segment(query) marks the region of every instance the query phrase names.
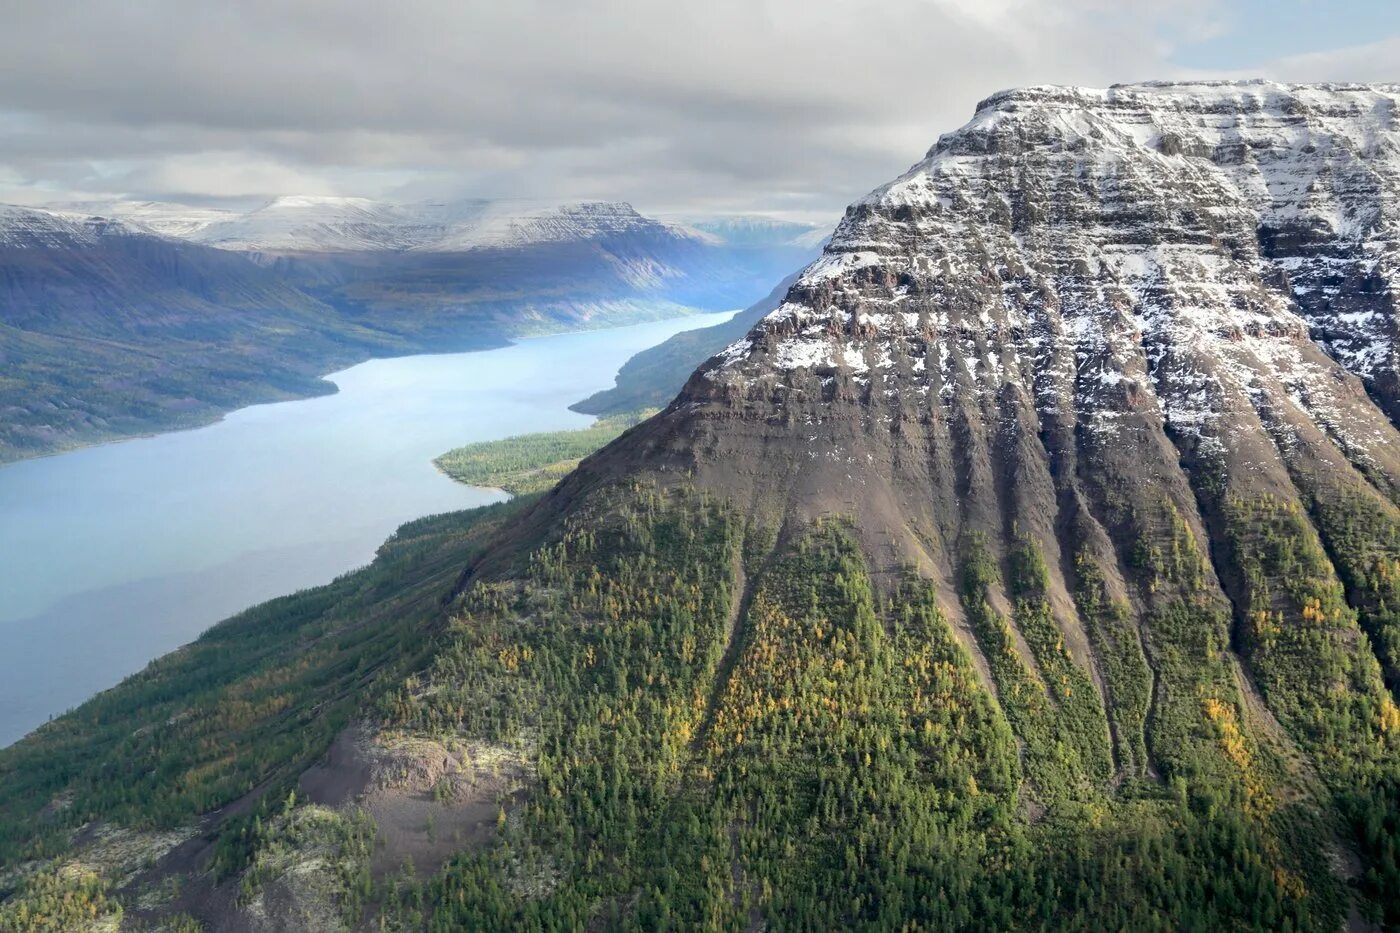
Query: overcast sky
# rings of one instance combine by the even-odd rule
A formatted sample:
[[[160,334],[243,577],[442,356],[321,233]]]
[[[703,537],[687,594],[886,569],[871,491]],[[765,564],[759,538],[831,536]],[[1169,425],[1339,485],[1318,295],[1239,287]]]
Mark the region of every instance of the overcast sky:
[[[196,0],[7,0],[0,15],[0,200],[28,203],[115,196],[244,205],[283,193],[341,194],[398,199],[462,196],[624,199],[657,212],[762,212],[822,221],[918,159],[939,135],[965,122],[980,99],[1001,88],[1042,83],[1100,85],[1153,78],[1256,75],[1287,80],[1400,81],[1400,2],[1393,0],[820,0]]]

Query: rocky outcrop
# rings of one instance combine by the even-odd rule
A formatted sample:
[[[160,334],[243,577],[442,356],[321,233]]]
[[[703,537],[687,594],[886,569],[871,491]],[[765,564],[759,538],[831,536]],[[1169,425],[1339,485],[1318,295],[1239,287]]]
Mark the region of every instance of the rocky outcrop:
[[[1104,91],[1048,88],[1009,92],[983,102],[971,124],[941,139],[923,162],[850,208],[825,256],[805,272],[780,308],[696,374],[669,416],[674,421],[772,419],[806,427],[803,472],[840,476],[859,450],[832,435],[857,420],[863,440],[921,474],[928,464],[899,451],[933,441],[933,461],[968,444],[936,443],[963,429],[988,446],[1009,430],[1041,443],[1046,457],[1128,446],[1140,457],[1208,459],[1221,469],[1239,455],[1280,453],[1267,431],[1309,426],[1352,469],[1391,499],[1400,467],[1394,427],[1384,413],[1396,406],[1396,285],[1400,136],[1394,111],[1400,89],[1253,84],[1121,86]]]
[[[835,511],[861,515],[874,537],[887,536],[890,560],[946,563],[949,546],[969,530],[1033,530],[1053,541],[1069,507],[1087,508],[1095,497],[1162,495],[1185,513],[1196,513],[1194,486],[1240,483],[1251,492],[1290,493],[1300,473],[1322,469],[1388,509],[1400,490],[1400,437],[1387,413],[1396,405],[1396,197],[1400,160],[1394,88],[1300,87],[1249,83],[1016,90],[986,100],[967,126],[940,139],[924,161],[850,208],[823,257],[801,276],[780,307],[695,374],[667,413],[598,463],[626,456],[657,472],[686,471],[760,506],[808,514]]]

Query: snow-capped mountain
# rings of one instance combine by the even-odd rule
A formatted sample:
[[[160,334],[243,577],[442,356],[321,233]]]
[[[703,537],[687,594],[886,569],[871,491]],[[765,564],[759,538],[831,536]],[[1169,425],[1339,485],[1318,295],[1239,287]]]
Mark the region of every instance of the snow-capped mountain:
[[[263,254],[326,254],[410,251],[453,253],[487,249],[505,249],[636,236],[654,236],[715,247],[814,250],[828,234],[827,228],[757,215],[657,218],[642,215],[627,202],[465,199],[395,203],[355,197],[287,195],[246,212],[162,202],[114,199],[50,204],[42,209],[63,217],[102,217],[114,219],[145,231],[224,249]]]
[[[279,320],[309,313],[328,319],[331,310],[242,254],[211,248],[162,235],[142,226],[106,217],[0,205],[0,325],[53,336],[97,338],[139,344],[162,333],[217,334],[224,323],[243,317],[250,326],[263,314]]]
[[[342,252],[396,250],[412,248],[425,236],[423,225],[413,214],[396,206],[363,198],[311,196],[283,196],[245,214],[229,216],[193,231],[189,238],[204,244],[224,249],[264,252]]]
[[[0,461],[88,441],[198,421],[240,404],[320,390],[317,374],[374,354],[473,348],[526,334],[614,324],[745,305],[811,258],[812,251],[795,248],[731,248],[699,234],[643,216],[626,204],[466,200],[399,205],[358,198],[290,196],[243,213],[155,202],[86,202],[48,209],[0,206],[0,361],[19,360],[23,376],[0,385],[0,407],[12,413],[0,427]]]
[[[142,231],[120,221],[78,213],[0,204],[0,248],[24,249],[82,247],[93,246],[102,237],[136,235]]]
[[[1395,87],[1254,84],[1159,84],[1098,89],[1034,88],[994,95],[966,127],[941,139],[923,162],[850,208],[821,260],[801,278],[787,301],[709,374],[710,381],[780,380],[811,372],[888,399],[961,393],[990,398],[1015,384],[1057,418],[1079,412],[1097,432],[1114,433],[1124,393],[1155,405],[1168,428],[1203,439],[1216,437],[1238,414],[1272,401],[1281,413],[1301,406],[1358,455],[1388,437],[1374,411],[1359,403],[1344,373],[1362,377],[1393,417],[1397,415],[1396,281],[1400,266],[1400,91]]]
[[[461,211],[449,222],[444,224],[440,235],[418,245],[419,249],[447,252],[488,248],[510,248],[534,244],[596,240],[604,238],[644,234],[684,238],[690,236],[688,232],[642,215],[626,202],[600,202],[592,201],[558,204],[508,200],[504,201],[474,202],[480,207],[474,212]]]
[[[356,361],[371,352],[402,352],[406,344],[392,335],[368,332],[249,256],[165,236],[138,224],[83,214],[0,206],[0,374],[0,462],[137,433],[202,423],[238,405],[324,391],[318,377],[327,363]]]
[[[1400,378],[1400,85],[1288,85],[1248,82],[1021,89],[993,96],[906,174],[849,207],[825,252],[750,333],[701,366],[667,410],[591,460],[556,495],[564,503],[617,475],[685,478],[788,529],[827,515],[850,523],[872,564],[897,578],[915,568],[949,595],[945,608],[992,690],[1021,690],[1003,676],[1007,656],[1020,655],[1035,679],[1034,631],[978,629],[980,606],[1013,607],[1017,595],[995,578],[967,605],[958,601],[969,560],[1004,566],[1028,546],[1044,557],[1045,591],[1055,595],[1055,636],[1085,670],[1121,673],[1128,657],[1144,680],[1102,688],[1120,774],[1155,775],[1179,766],[1191,740],[1153,727],[1171,717],[1199,717],[1199,696],[1248,696],[1326,763],[1327,744],[1314,744],[1313,723],[1337,713],[1339,684],[1349,683],[1377,710],[1400,670],[1400,592],[1384,562],[1400,560]],[[1115,600],[1112,618],[1071,597],[1088,587]],[[1383,725],[1358,713],[1359,749],[1375,748]],[[1325,592],[1337,608],[1320,613],[1315,602]],[[1303,643],[1322,647],[1297,662]]]
[[[213,223],[236,216],[233,212],[215,208],[199,207],[169,202],[109,199],[101,200],[70,202],[50,205],[51,208],[65,213],[76,213],[86,216],[113,218],[161,235],[179,238],[191,238],[200,230]]]
[[[640,215],[627,203],[591,202],[566,203],[511,200],[431,201],[396,205],[362,198],[286,196],[242,215],[228,215],[192,229],[187,235],[195,241],[220,248],[267,253],[327,253],[395,251],[462,252],[483,249],[510,249],[551,243],[592,241],[612,237],[661,234],[678,238],[692,237],[691,233]]]

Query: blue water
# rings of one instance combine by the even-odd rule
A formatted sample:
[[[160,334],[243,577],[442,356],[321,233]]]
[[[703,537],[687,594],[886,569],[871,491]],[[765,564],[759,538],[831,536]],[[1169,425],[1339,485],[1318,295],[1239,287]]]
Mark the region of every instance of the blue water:
[[[375,549],[397,526],[416,517],[495,502],[503,493],[458,485],[435,470],[430,460],[453,446],[522,433],[584,426],[593,419],[567,411],[568,404],[611,384],[617,369],[629,356],[680,331],[719,322],[727,313],[527,340],[499,350],[370,361],[327,377],[340,388],[335,396],[245,408],[201,429],[137,439],[0,467],[0,746],[195,637],[212,623],[261,601],[325,582],[372,559]]]

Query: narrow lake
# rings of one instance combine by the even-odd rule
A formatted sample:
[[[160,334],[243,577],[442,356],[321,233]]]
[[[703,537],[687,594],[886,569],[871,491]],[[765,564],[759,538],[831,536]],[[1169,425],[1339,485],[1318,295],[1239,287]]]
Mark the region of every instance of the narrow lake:
[[[323,583],[370,560],[377,547],[398,525],[420,516],[495,502],[503,493],[458,485],[435,470],[432,458],[462,443],[586,425],[593,419],[566,410],[568,405],[611,384],[618,368],[631,355],[680,331],[714,324],[732,315],[721,313],[534,339],[496,350],[371,361],[328,376],[340,389],[335,396],[244,408],[205,428],[122,442],[0,468],[0,747],[143,667],[150,660],[191,640],[211,624],[266,599]]]

